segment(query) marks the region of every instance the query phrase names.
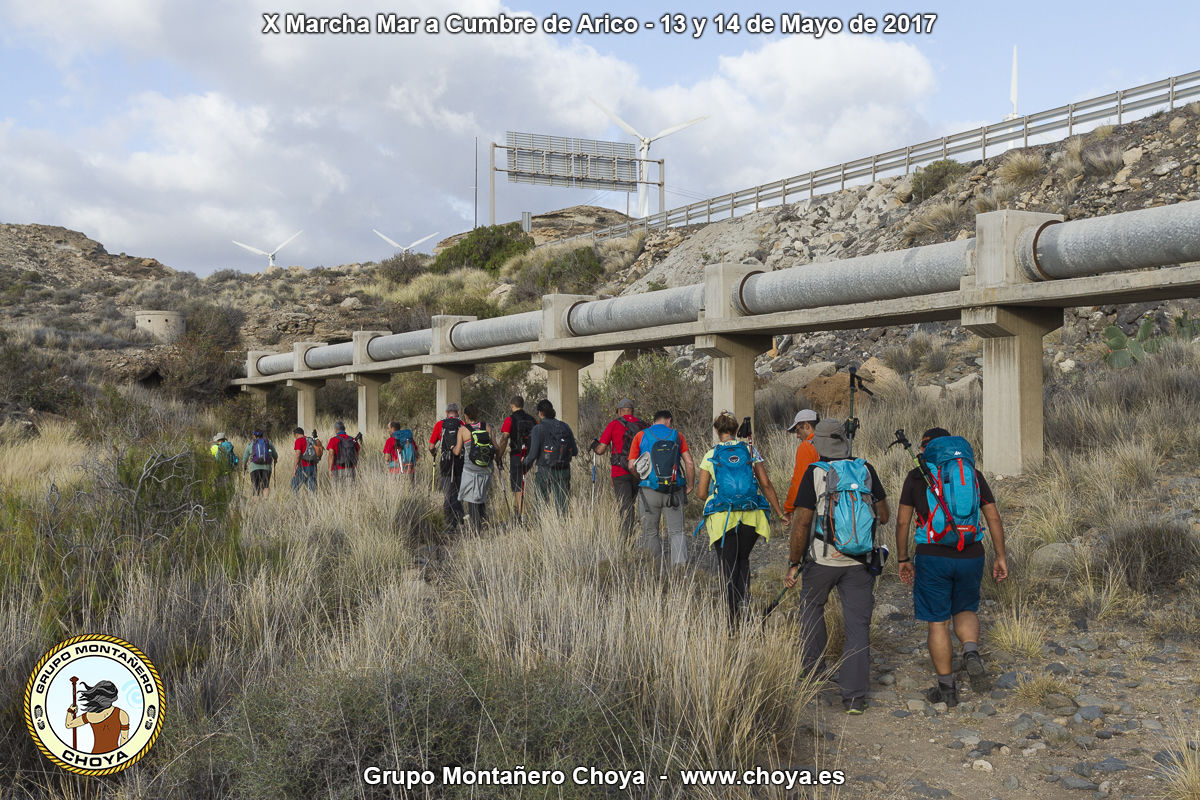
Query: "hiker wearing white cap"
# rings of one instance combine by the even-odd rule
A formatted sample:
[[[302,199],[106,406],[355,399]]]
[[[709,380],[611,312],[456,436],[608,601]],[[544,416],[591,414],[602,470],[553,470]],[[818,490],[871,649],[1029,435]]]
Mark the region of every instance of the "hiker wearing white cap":
[[[799,441],[797,447],[793,474],[788,491],[783,504],[785,513],[790,514],[795,511],[795,498],[801,482],[809,465],[820,459],[812,441],[820,416],[811,409],[799,410],[787,432],[794,433]]]

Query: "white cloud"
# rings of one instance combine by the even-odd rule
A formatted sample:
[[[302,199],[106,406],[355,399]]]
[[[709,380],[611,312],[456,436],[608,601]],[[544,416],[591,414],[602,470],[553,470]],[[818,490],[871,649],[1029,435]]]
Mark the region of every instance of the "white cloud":
[[[535,36],[261,36],[261,9],[240,0],[168,4],[139,0],[101,4],[49,3],[19,5],[0,0],[0,22],[17,27],[77,77],[79,94],[108,92],[110,84],[135,88],[109,98],[109,112],[72,130],[32,131],[12,117],[0,130],[0,218],[77,226],[109,246],[203,273],[229,265],[258,269],[258,261],[228,244],[231,238],[271,247],[301,227],[306,234],[286,248],[287,263],[328,264],[385,257],[390,251],[369,232],[372,226],[406,242],[436,229],[448,236],[473,219],[473,137],[480,136],[480,221],[487,222],[487,144],[512,129],[596,138],[625,137],[586,98],[593,94],[646,134],[705,113],[709,120],[653,145],[652,156],[668,158],[668,185],[715,195],[927,137],[928,125],[912,111],[933,89],[933,75],[927,60],[911,45],[863,37],[789,38],[747,43],[756,49],[715,62],[708,77],[688,85],[650,86],[638,66],[599,52],[584,41]],[[497,175],[500,220],[583,201],[592,192],[538,189],[508,184]],[[115,52],[104,69],[158,70],[165,64],[190,79],[196,90],[149,89],[137,74],[87,74],[78,64]],[[467,0],[457,8],[464,14],[494,14],[501,8],[492,0]],[[429,2],[405,9],[406,14],[443,16],[445,9]],[[357,2],[348,12],[373,15],[378,8]],[[608,195],[614,207],[624,208],[624,197]],[[315,9],[316,2],[300,2],[293,10]]]

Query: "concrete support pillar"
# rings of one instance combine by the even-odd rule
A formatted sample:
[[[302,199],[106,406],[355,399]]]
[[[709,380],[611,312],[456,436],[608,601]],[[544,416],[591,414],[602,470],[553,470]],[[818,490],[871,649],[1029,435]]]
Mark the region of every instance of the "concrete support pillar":
[[[723,410],[728,410],[740,419],[754,416],[755,358],[773,347],[773,337],[769,335],[744,336],[702,335],[695,340],[695,352],[712,357],[713,391],[713,419]],[[705,269],[705,294],[704,317],[705,321],[729,319],[741,316],[734,302],[734,297],[747,277],[760,271],[744,265],[722,263],[708,265]]]
[[[534,353],[531,362],[547,371],[547,394],[550,401],[555,407],[558,419],[566,423],[578,436],[579,418],[578,413],[580,389],[579,384],[579,373],[582,368],[592,363],[592,354],[560,353]]]
[[[1040,463],[1043,457],[1043,336],[1062,325],[1062,309],[982,305],[964,308],[961,315],[962,326],[983,338],[983,416],[982,467],[993,474],[1016,475]],[[964,293],[986,302],[989,289],[1023,283],[1029,280],[1017,261],[1017,243],[1024,230],[1063,219],[1058,215],[1013,211],[999,211],[977,215],[977,242],[972,258],[975,274],[964,276],[962,286]]]
[[[347,374],[345,380],[356,385],[357,389],[358,423],[358,431],[363,433],[364,437],[372,437],[382,432],[379,408],[379,388],[390,379],[390,375],[362,374]]]
[[[312,429],[316,427],[316,400],[315,396],[316,390],[324,386],[325,380],[315,380],[287,379],[287,386],[297,390],[297,425],[310,433]]]
[[[755,358],[772,347],[772,336],[741,336],[703,335],[696,338],[695,351],[712,357],[713,393],[713,418],[726,409],[740,420],[748,416],[753,418],[755,401]]]
[[[962,326],[983,338],[983,468],[992,473],[1002,475],[1017,475],[1041,462],[1043,451],[1043,336],[1062,325],[1062,309],[1012,308],[990,306],[963,309]]]
[[[467,376],[473,373],[474,368],[470,366],[460,367],[433,365],[424,365],[421,371],[425,374],[434,376],[436,380],[436,407],[434,419],[441,419],[448,403],[455,403],[462,407],[462,380]]]

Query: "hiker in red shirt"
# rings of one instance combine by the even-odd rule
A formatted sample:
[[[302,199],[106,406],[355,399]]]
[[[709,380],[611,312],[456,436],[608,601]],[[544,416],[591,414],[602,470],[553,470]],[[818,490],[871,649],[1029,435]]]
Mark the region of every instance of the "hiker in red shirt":
[[[298,492],[301,486],[307,486],[311,492],[315,492],[317,487],[316,466],[323,450],[315,431],[311,438],[305,435],[303,428],[298,427],[293,430],[296,437],[293,448],[295,452],[295,468],[291,485],[293,492]],[[304,458],[306,453],[312,457],[311,461]]]
[[[497,455],[497,463],[502,463],[501,456],[509,444],[509,470],[510,490],[513,495],[515,512],[518,520],[522,518],[525,476],[522,460],[528,453],[533,429],[537,422],[536,418],[524,411],[524,397],[517,395],[510,399],[511,414],[503,421],[496,451]]]
[[[388,424],[389,434],[383,448],[383,452],[388,462],[388,473],[399,475],[408,475],[410,482],[415,482],[415,463],[419,453],[412,431],[401,427],[400,423],[393,421]]]
[[[639,478],[627,469],[630,448],[633,438],[649,425],[634,415],[634,402],[627,398],[618,401],[616,418],[609,422],[600,436],[592,442],[592,451],[597,455],[610,454],[610,476],[624,528],[631,535],[636,529],[635,501],[638,495]]]
[[[361,445],[353,438],[348,436],[343,422],[339,421],[335,423],[335,436],[329,440],[327,447],[331,455],[330,461],[331,477],[336,481],[351,481],[355,480],[359,449]]]

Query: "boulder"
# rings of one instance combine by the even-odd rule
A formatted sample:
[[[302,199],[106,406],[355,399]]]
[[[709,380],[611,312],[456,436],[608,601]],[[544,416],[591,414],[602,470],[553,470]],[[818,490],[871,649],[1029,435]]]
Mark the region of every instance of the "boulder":
[[[1048,543],[1035,550],[1029,560],[1027,568],[1032,576],[1043,577],[1064,576],[1074,568],[1078,555],[1078,546],[1068,543]]]
[[[952,396],[965,396],[976,390],[982,391],[983,386],[982,377],[977,373],[970,373],[955,381],[949,384],[945,388],[946,392]]]
[[[932,402],[942,400],[946,391],[944,387],[936,385],[924,385],[916,387],[915,392],[918,399],[923,402]]]

